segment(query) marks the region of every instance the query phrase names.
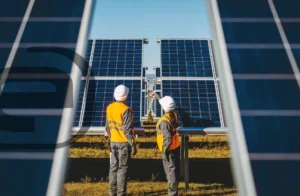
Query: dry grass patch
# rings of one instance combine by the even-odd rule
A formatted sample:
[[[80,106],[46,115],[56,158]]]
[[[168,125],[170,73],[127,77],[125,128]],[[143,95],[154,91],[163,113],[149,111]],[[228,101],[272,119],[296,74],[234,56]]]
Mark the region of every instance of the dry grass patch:
[[[227,136],[211,136],[205,135],[203,136],[191,136],[189,142],[203,142],[212,143],[227,142],[228,140]],[[73,139],[76,143],[97,143],[105,141],[103,136],[74,136]],[[147,137],[143,137],[139,136],[141,137],[136,138],[136,141],[141,143],[144,142],[156,142],[156,136]]]
[[[189,158],[205,158],[209,159],[224,158],[230,158],[230,154],[229,150],[222,148],[215,148],[211,149],[189,149]],[[109,158],[109,151],[105,149],[85,148],[72,148],[69,153],[69,157],[72,158]],[[137,159],[161,159],[161,153],[156,149],[138,149],[138,153],[134,156],[132,156],[132,158]]]
[[[94,183],[84,182],[82,183],[68,183],[64,185],[64,191],[63,196],[107,196],[108,192],[109,186],[107,182],[100,182]],[[184,184],[180,182],[179,187],[179,195],[185,196],[190,195],[190,196],[195,195],[193,196],[200,195],[220,195],[233,196],[237,196],[236,188],[227,188],[220,184],[204,184],[190,183],[190,188],[186,193],[184,190]],[[127,196],[154,196],[167,195],[167,182],[137,182],[129,181],[127,188]]]

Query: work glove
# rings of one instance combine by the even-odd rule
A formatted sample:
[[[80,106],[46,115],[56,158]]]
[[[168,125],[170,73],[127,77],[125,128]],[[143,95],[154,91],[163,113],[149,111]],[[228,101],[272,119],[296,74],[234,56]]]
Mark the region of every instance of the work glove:
[[[131,145],[131,155],[136,155],[137,151],[136,144],[134,140],[132,140]]]

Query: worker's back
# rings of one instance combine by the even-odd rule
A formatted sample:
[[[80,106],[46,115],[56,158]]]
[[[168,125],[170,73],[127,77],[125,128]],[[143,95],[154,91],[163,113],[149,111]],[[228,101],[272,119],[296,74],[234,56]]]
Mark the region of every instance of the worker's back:
[[[128,107],[125,103],[116,101],[118,102],[111,103],[107,108],[107,123],[110,130],[110,140],[114,142],[128,142],[128,141],[124,133],[123,124],[123,115],[126,110],[129,109],[129,105]]]

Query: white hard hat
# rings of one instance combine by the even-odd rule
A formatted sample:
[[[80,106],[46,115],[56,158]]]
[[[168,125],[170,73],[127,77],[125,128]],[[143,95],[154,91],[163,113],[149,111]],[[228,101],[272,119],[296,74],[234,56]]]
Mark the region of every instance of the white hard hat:
[[[166,96],[162,98],[159,101],[159,102],[165,112],[170,112],[175,110],[175,102],[173,98],[169,96]]]
[[[127,98],[129,91],[129,89],[125,86],[122,84],[118,86],[117,86],[114,91],[114,98],[118,101],[125,101]]]

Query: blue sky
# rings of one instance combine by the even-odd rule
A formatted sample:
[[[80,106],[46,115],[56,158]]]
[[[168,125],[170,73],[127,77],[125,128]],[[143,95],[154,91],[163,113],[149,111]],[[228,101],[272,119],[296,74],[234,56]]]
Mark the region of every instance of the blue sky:
[[[144,57],[144,66],[152,67],[153,66],[160,66],[160,55],[159,44],[156,43],[157,38],[210,38],[211,35],[208,23],[205,0],[124,0],[96,0],[96,5],[92,21],[91,29],[89,37],[92,38],[148,38],[150,42],[145,46]]]

